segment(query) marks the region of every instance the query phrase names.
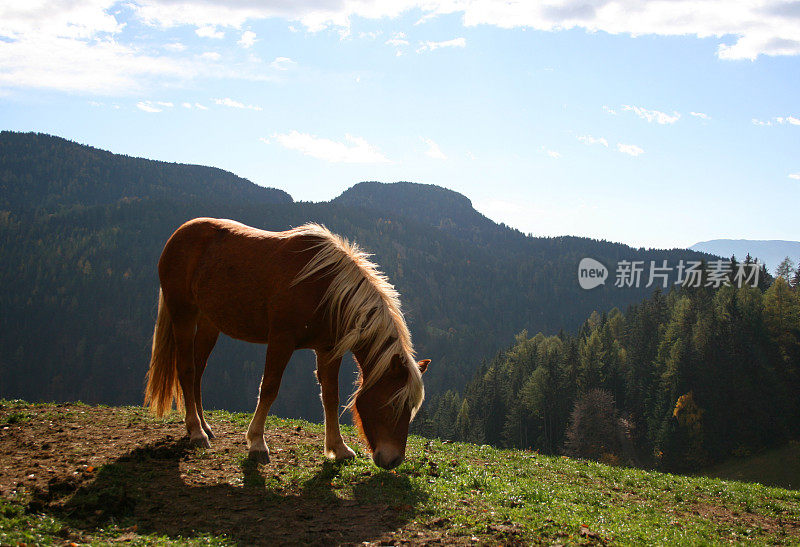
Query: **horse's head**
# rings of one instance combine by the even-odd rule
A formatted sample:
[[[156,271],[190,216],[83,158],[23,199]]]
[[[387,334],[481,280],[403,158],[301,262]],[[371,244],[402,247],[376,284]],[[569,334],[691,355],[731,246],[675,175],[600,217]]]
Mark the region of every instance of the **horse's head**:
[[[384,469],[391,469],[398,466],[404,458],[409,426],[413,412],[421,401],[421,383],[412,380],[409,375],[416,373],[407,367],[403,357],[395,353],[386,372],[367,386],[359,390],[351,407],[354,422],[373,454],[373,462]],[[424,373],[431,360],[427,359],[410,365],[417,367],[420,374]],[[419,395],[408,390],[419,389]]]

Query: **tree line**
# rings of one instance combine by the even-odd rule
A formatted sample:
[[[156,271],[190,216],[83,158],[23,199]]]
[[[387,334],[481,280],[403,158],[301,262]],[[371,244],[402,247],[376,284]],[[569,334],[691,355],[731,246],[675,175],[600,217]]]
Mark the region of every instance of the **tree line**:
[[[615,308],[607,313],[593,312],[575,334],[536,335],[520,332],[512,346],[481,367],[462,394],[448,390],[422,413],[414,427],[423,434],[506,447],[526,448],[550,454],[567,454],[610,462],[682,470],[697,469],[733,455],[744,455],[800,436],[800,266],[794,271],[790,262],[779,268],[776,279],[764,274],[759,286],[679,287],[666,294],[659,292],[622,312]]]

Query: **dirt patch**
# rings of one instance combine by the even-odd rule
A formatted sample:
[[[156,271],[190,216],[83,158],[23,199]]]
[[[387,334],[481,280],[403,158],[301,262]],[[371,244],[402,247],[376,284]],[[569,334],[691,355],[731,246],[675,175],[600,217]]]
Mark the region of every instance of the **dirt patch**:
[[[66,404],[9,409],[0,409],[0,497],[27,496],[29,510],[52,514],[67,521],[74,530],[64,530],[65,542],[90,540],[92,531],[109,523],[130,526],[131,533],[153,533],[174,537],[205,533],[224,536],[240,544],[346,544],[442,541],[443,532],[402,529],[409,519],[409,511],[393,507],[393,500],[375,501],[390,480],[409,493],[407,502],[420,495],[404,476],[375,471],[353,486],[354,499],[342,499],[334,492],[330,481],[337,472],[336,464],[307,456],[311,449],[321,453],[322,437],[301,428],[284,428],[267,433],[273,462],[263,468],[245,459],[246,449],[241,426],[223,422],[214,423],[216,438],[210,451],[194,450],[184,437],[182,423],[160,423],[144,418],[133,409],[92,407]],[[271,478],[285,472],[288,466],[308,466],[308,479],[288,487],[264,488]]]
[[[767,516],[729,508],[722,505],[716,505],[705,503],[698,503],[693,506],[690,512],[691,515],[700,516],[705,519],[722,525],[731,529],[749,529],[753,531],[766,531],[770,533],[776,533],[781,536],[794,537],[800,536],[800,523],[791,515],[787,514],[787,518],[775,518]],[[678,514],[682,516],[688,515],[686,513]]]

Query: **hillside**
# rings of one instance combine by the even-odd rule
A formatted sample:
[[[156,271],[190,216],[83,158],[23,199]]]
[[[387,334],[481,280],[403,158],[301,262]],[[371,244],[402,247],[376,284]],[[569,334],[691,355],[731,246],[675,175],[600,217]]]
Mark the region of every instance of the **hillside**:
[[[81,400],[114,404],[135,404],[141,401],[142,384],[148,361],[157,290],[156,264],[164,242],[179,224],[198,215],[232,218],[260,228],[280,230],[310,221],[321,222],[369,250],[402,294],[403,304],[419,356],[434,360],[425,382],[430,400],[448,389],[462,390],[482,364],[513,341],[519,331],[554,333],[576,330],[590,313],[639,302],[653,290],[644,287],[619,289],[610,283],[585,292],[576,282],[578,261],[588,255],[613,268],[617,260],[699,259],[708,256],[696,252],[634,249],[621,244],[575,237],[533,238],[492,222],[473,209],[467,197],[432,185],[361,183],[327,203],[295,203],[281,190],[265,189],[229,173],[206,167],[178,165],[112,154],[47,135],[0,133],[0,186],[5,203],[0,208],[0,336],[0,396],[50,400]],[[206,377],[204,399],[211,408],[251,410],[263,368],[264,348],[222,338],[213,352]],[[321,419],[312,355],[300,351],[287,370],[274,410],[282,416]],[[342,399],[349,395],[353,369],[349,359],[341,376]]]
[[[795,441],[781,447],[767,450],[754,454],[732,458],[722,463],[703,470],[699,473],[705,476],[739,481],[756,482],[769,486],[776,486],[788,489],[800,490],[800,442]]]
[[[322,426],[302,421],[269,418],[268,441],[273,452],[272,463],[258,467],[245,458],[242,438],[249,416],[215,412],[210,419],[219,436],[209,450],[191,449],[182,437],[183,427],[176,416],[157,422],[140,408],[93,407],[80,404],[32,405],[18,401],[1,401],[0,412],[0,544],[126,543],[219,545],[276,543],[353,544],[443,543],[448,544],[502,543],[507,544],[723,544],[750,541],[765,544],[796,544],[800,539],[800,492],[705,478],[693,478],[641,471],[521,451],[503,451],[483,446],[410,438],[407,461],[392,473],[377,469],[360,449],[355,462],[334,465],[321,455]],[[352,447],[360,446],[349,428],[345,432]]]
[[[658,294],[625,312],[593,313],[577,333],[554,336],[519,334],[514,345],[484,366],[461,394],[450,394],[428,405],[416,430],[422,434],[501,447],[531,449],[550,454],[571,454],[602,461],[614,461],[672,471],[698,471],[737,456],[774,449],[800,436],[800,291],[779,278],[767,287],[678,288],[667,295]],[[746,476],[767,479],[782,476],[769,469],[779,463],[766,466],[750,465]],[[798,485],[800,470],[795,466],[795,480],[784,484]],[[794,466],[784,465],[781,470],[788,473]]]
[[[790,257],[796,265],[800,260],[800,242],[795,241],[773,240],[720,239],[716,239],[697,243],[688,248],[698,251],[728,257],[734,255],[740,259],[744,259],[748,253],[753,257],[766,264],[769,271],[774,273],[775,269],[786,256]]]
[[[0,209],[15,212],[29,210],[53,212],[78,206],[85,207],[114,203],[121,200],[132,201],[144,199],[235,201],[266,204],[292,202],[291,196],[282,190],[262,187],[226,171],[209,167],[161,162],[115,154],[49,135],[3,131],[0,135]]]

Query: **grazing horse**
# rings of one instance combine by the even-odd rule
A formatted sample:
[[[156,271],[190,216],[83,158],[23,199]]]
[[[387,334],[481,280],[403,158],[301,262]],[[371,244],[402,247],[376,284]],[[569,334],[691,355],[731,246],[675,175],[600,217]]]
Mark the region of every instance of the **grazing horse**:
[[[262,231],[230,220],[199,218],[183,224],[167,241],[158,264],[160,290],[145,401],[159,417],[171,408],[173,399],[185,409],[185,424],[193,444],[208,448],[213,434],[202,413],[201,376],[220,332],[237,339],[267,344],[266,360],[257,406],[246,435],[250,457],[268,463],[270,455],[264,437],[265,419],[278,391],[284,369],[296,348],[314,349],[325,417],[324,454],[338,460],[355,457],[354,451],[343,442],[339,427],[338,373],[343,355],[351,350],[361,370],[356,389],[347,406],[377,465],[391,470],[404,460],[409,424],[425,397],[422,376],[430,360],[416,362],[409,332],[401,311],[398,293],[360,248],[317,224],[308,224],[283,232]]]

